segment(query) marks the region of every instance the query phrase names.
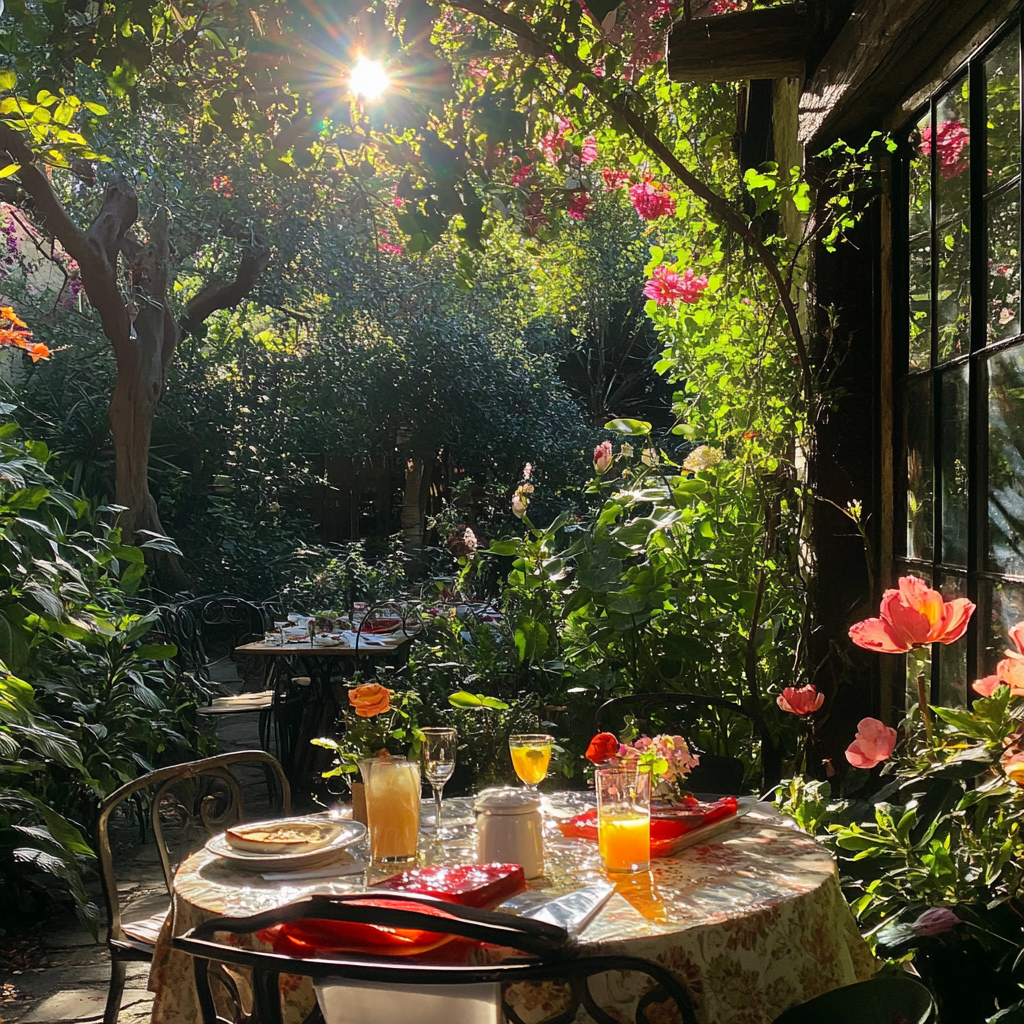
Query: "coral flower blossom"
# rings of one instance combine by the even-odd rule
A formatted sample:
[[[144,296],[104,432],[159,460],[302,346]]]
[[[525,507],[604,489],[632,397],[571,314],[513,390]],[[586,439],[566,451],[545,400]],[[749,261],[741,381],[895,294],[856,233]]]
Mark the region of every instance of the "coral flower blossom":
[[[778,705],[782,710],[801,717],[806,717],[819,710],[824,701],[824,694],[818,692],[812,683],[801,688],[787,687],[777,696],[776,701]]]
[[[1024,752],[1008,750],[1001,756],[1000,764],[1003,771],[1010,780],[1019,787],[1024,788]]]
[[[855,644],[868,650],[898,654],[905,653],[916,647],[938,642],[949,644],[963,637],[976,605],[962,597],[946,603],[938,591],[933,590],[922,580],[912,575],[899,579],[899,590],[885,590],[880,607],[880,617],[864,620],[853,625],[848,634]]]
[[[991,697],[1001,684],[1008,686],[1013,697],[1024,697],[1024,621],[1016,623],[1009,633],[1010,638],[1016,647],[1015,651],[1005,650],[1006,657],[997,665],[995,674],[976,681],[972,684],[972,689],[981,696]]]
[[[890,757],[897,741],[897,731],[874,718],[865,718],[860,721],[854,742],[847,748],[845,755],[849,763],[857,768],[869,769],[886,760]]]
[[[369,683],[355,687],[348,692],[349,703],[359,717],[367,718],[374,717],[390,710],[390,699],[392,695],[392,691],[382,685],[374,683]]]
[[[612,441],[606,440],[594,448],[594,463],[595,469],[599,474],[603,474],[612,465],[613,459]]]
[[[605,732],[595,735],[590,742],[585,755],[587,759],[596,764],[604,762],[617,755],[620,748],[619,740],[611,733]]]

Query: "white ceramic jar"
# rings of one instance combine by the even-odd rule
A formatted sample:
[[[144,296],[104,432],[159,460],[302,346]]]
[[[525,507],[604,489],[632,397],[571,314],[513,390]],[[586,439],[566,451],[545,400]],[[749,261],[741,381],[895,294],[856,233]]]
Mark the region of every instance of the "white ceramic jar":
[[[541,799],[539,794],[524,789],[508,788],[494,788],[481,791],[473,802],[478,831],[477,850],[477,863],[509,863],[522,865],[526,879],[538,877],[544,873],[543,846],[543,822],[540,810]]]

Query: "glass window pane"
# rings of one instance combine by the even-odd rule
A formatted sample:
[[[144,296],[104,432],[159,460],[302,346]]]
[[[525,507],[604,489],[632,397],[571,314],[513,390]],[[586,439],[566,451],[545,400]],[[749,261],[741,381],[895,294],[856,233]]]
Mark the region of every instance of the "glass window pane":
[[[907,523],[906,552],[909,557],[928,559],[933,558],[933,479],[932,408],[929,378],[913,380],[906,386],[903,405],[903,435],[906,443],[907,503]]]
[[[1019,49],[1019,31],[1013,31],[985,61],[988,175],[986,211],[989,243],[988,272],[988,342],[1020,334],[1020,173],[1021,167]]]
[[[989,343],[1020,334],[1021,265],[1020,256],[1020,183],[1016,181],[1004,186],[986,204],[989,239],[988,288],[989,302],[989,319],[987,337]]]
[[[970,275],[970,207],[969,89],[966,76],[948,91],[938,103],[935,149],[938,174],[935,182],[937,208],[938,288],[936,316],[938,324],[938,357],[941,361],[969,351]],[[932,149],[931,131],[921,141],[928,154]]]
[[[988,571],[1024,576],[1024,348],[1016,346],[996,354],[988,360],[988,505],[986,546]]]
[[[1015,624],[1024,620],[1024,586],[1010,583],[996,583],[987,586],[982,598],[982,608],[986,610],[981,622],[979,677],[993,673],[999,661],[1005,656],[1003,651],[1014,648],[1008,636],[1010,630]]]
[[[917,141],[909,166],[909,209],[910,350],[909,354],[910,368],[927,368],[931,361],[931,190],[930,175],[931,161],[923,140],[930,135],[930,113],[926,113],[915,128],[914,134]]]
[[[966,704],[967,682],[967,635],[951,645],[937,645],[939,686],[938,703],[949,706]],[[945,600],[968,597],[966,576],[946,574],[940,577],[939,589]]]
[[[942,562],[966,567],[968,547],[968,478],[969,440],[968,395],[968,366],[965,364],[942,375],[941,388],[942,442],[941,472],[942,500]]]
[[[988,190],[993,190],[1016,176],[1020,170],[1019,37],[1015,30],[992,52],[985,62],[987,130]]]

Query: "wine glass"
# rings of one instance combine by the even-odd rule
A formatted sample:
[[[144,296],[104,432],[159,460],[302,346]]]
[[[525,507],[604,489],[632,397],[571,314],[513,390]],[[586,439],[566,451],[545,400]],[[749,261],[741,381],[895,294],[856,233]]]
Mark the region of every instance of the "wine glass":
[[[422,728],[422,759],[424,774],[432,787],[435,799],[435,835],[443,835],[441,825],[443,787],[454,773],[456,762],[457,733],[454,728],[442,727]]]
[[[514,734],[509,736],[509,748],[515,772],[528,790],[536,791],[540,782],[546,777],[551,758],[552,746],[555,742],[554,737],[548,734]]]

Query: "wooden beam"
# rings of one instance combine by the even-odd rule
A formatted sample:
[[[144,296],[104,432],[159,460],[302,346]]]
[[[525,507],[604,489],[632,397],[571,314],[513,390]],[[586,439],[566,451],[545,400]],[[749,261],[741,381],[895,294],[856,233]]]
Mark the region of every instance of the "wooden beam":
[[[669,37],[667,66],[670,79],[674,81],[712,82],[803,77],[811,19],[801,4],[680,21],[674,26]]]
[[[893,111],[906,110],[904,102],[912,90],[916,91],[938,60],[946,66],[966,36],[973,38],[1003,21],[1017,4],[1014,0],[872,0],[859,0],[850,18],[823,59],[801,96],[800,141],[824,145],[841,137],[852,137],[859,131],[879,128],[894,119]]]

